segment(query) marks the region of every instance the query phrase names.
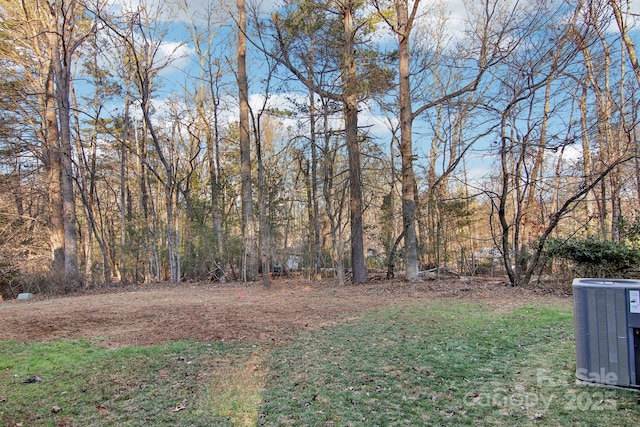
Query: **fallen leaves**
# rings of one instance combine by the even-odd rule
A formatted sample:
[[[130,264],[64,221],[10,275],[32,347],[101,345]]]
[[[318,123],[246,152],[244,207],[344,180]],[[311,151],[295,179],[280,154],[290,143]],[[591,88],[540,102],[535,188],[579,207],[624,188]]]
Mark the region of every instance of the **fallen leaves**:
[[[96,408],[97,412],[104,415],[108,413],[109,411],[107,407],[101,405],[97,405]]]
[[[171,412],[178,412],[187,408],[188,399],[185,399],[184,400],[171,410]]]

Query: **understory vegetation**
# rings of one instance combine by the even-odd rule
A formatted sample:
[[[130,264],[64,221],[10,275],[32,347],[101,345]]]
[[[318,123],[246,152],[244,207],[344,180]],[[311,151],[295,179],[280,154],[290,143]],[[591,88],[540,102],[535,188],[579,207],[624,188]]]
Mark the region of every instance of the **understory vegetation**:
[[[640,278],[640,222],[636,221],[631,223],[621,218],[618,225],[620,239],[616,241],[610,241],[592,236],[585,238],[573,238],[569,239],[555,238],[549,239],[546,243],[546,254],[551,262],[555,261],[564,263],[566,268],[558,268],[568,272],[572,277],[617,278]]]
[[[8,426],[153,425],[159,426],[290,425],[369,425],[610,425],[627,426],[640,424],[636,392],[576,386],[572,311],[565,302],[515,308],[454,301],[422,301],[365,313],[350,323],[304,332],[285,344],[176,342],[158,346],[111,349],[101,347],[101,340],[70,340],[39,343],[0,342],[0,424]]]

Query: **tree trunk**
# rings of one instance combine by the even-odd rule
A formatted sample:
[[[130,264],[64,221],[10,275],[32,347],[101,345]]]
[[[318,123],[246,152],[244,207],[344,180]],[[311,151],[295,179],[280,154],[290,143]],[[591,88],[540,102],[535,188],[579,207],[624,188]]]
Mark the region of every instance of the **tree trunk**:
[[[354,39],[356,31],[354,20],[354,3],[349,0],[342,10],[343,15],[345,47],[342,68],[342,79],[344,103],[346,143],[349,161],[350,205],[351,255],[353,278],[354,283],[363,283],[367,281],[367,274],[364,253],[363,218],[361,172],[359,139],[358,132],[357,79],[357,69],[354,55],[355,49],[355,43]]]
[[[314,273],[315,280],[319,280],[322,266],[322,249],[320,236],[321,232],[320,225],[320,219],[318,195],[318,160],[316,127],[314,91],[309,91],[309,108],[311,156],[311,201],[312,215],[313,245]]]
[[[60,163],[61,167],[60,182],[63,210],[64,244],[64,266],[65,278],[69,287],[74,288],[78,286],[80,279],[78,267],[77,230],[74,189],[73,184],[73,170],[71,132],[70,122],[71,118],[70,98],[72,57],[74,50],[70,31],[74,28],[75,10],[74,3],[66,8],[56,2],[50,6],[52,17],[61,27],[58,33],[51,35],[49,39],[51,44],[55,86],[55,97],[57,110],[59,131]],[[65,15],[59,17],[58,12]],[[63,43],[65,48],[61,49]]]
[[[59,90],[60,99],[58,105],[60,124],[60,132],[62,152],[61,161],[62,169],[61,182],[63,205],[64,228],[65,240],[65,275],[67,280],[71,282],[70,284],[74,289],[78,284],[80,278],[78,268],[77,235],[76,220],[75,197],[73,178],[73,167],[71,143],[71,135],[69,123],[70,111],[69,103],[68,80]],[[66,73],[64,75],[70,79],[70,75]]]
[[[270,231],[267,222],[267,201],[265,197],[265,186],[264,167],[262,149],[263,143],[259,128],[254,130],[256,149],[256,155],[258,174],[258,179],[259,231],[260,256],[262,275],[262,282],[263,286],[268,287],[271,285],[270,274]]]
[[[242,207],[243,247],[243,281],[257,281],[257,263],[255,257],[255,225],[252,196],[250,138],[248,92],[248,81],[246,67],[246,13],[244,0],[237,0],[238,20],[237,81],[239,93],[239,111],[241,179]]]
[[[628,32],[628,28],[625,22],[620,5],[623,2],[619,0],[609,0],[608,2],[613,12],[619,30],[622,37],[622,41],[627,51],[637,83],[640,85],[640,63],[637,56],[634,43]],[[627,8],[630,9],[630,2],[627,0]],[[631,16],[630,12],[627,17]]]
[[[127,149],[129,141],[129,86],[127,85],[125,94],[124,105],[124,116],[122,134],[122,139],[120,149],[120,226],[120,243],[119,276],[121,285],[127,284],[127,268],[126,263],[127,259],[125,253],[127,220],[126,211],[127,165]]]
[[[326,99],[323,105],[324,139],[324,164],[322,169],[324,174],[322,187],[326,210],[329,221],[331,238],[333,243],[332,245],[334,249],[333,266],[335,270],[339,285],[345,285],[344,244],[343,233],[341,224],[344,196],[344,189],[335,190],[334,171],[337,147],[331,148],[331,134],[328,132],[329,126],[330,115]]]
[[[50,229],[51,265],[51,272],[54,277],[63,277],[65,265],[63,208],[61,184],[61,158],[58,127],[55,104],[54,83],[54,75],[53,64],[51,63],[47,77],[45,101],[46,139],[46,166],[48,183],[49,201]]]
[[[212,212],[213,218],[213,232],[216,239],[216,254],[217,256],[216,275],[221,283],[226,282],[226,273],[225,250],[223,230],[222,189],[220,166],[220,138],[218,113],[219,99],[216,91],[213,101],[214,105],[213,112],[213,136],[209,135],[207,139],[207,150],[211,191]]]
[[[174,211],[174,194],[173,183],[168,183],[165,189],[167,207],[166,205],[167,225],[167,245],[170,274],[170,283],[178,283],[181,279],[180,277],[178,261],[178,237],[175,229],[176,225]]]
[[[399,86],[400,126],[401,135],[400,144],[400,150],[402,165],[402,214],[406,257],[405,276],[406,280],[413,281],[417,280],[419,270],[418,265],[417,242],[415,220],[415,178],[413,168],[412,127],[413,116],[411,102],[410,69],[410,48],[409,44],[410,26],[408,15],[408,6],[406,0],[396,0],[396,10],[398,22],[397,30],[399,49]]]
[[[146,128],[142,127],[141,129],[134,129],[135,135],[135,142],[137,151],[136,156],[138,160],[137,169],[139,196],[139,207],[142,212],[142,218],[138,223],[140,228],[140,232],[143,236],[142,251],[146,250],[146,255],[143,259],[142,264],[142,273],[137,273],[136,277],[142,274],[144,284],[152,280],[152,260],[157,258],[157,248],[154,238],[154,227],[150,213],[151,212],[149,192],[149,174],[147,166],[148,157]]]
[[[583,165],[583,172],[587,183],[591,182],[592,168],[591,148],[589,142],[589,135],[587,94],[588,90],[586,85],[583,85],[579,102],[581,138]],[[587,197],[584,204],[585,208],[586,217],[590,219],[593,215],[593,202],[591,198]],[[597,196],[595,192],[593,194],[593,199],[597,200]],[[586,231],[589,232],[591,228],[587,223],[587,227]],[[556,209],[556,205],[554,202],[552,209]]]

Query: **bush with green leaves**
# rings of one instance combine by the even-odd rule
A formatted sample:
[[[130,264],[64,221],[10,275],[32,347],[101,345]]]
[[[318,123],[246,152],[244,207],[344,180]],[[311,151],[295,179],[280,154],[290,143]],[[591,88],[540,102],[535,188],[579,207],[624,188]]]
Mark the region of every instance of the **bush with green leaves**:
[[[640,273],[640,249],[632,247],[624,241],[616,242],[601,240],[593,238],[563,240],[559,238],[547,240],[546,247],[546,254],[551,260],[560,259],[568,261],[573,264],[575,276],[584,277],[620,277],[624,278],[637,277]]]

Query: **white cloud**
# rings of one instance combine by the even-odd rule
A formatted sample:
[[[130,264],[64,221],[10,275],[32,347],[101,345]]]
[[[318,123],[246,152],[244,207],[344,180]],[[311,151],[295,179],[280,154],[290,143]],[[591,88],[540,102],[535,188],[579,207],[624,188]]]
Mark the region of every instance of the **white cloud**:
[[[299,109],[298,105],[306,105],[309,98],[305,95],[291,93],[271,94],[268,101],[265,106],[263,94],[254,94],[250,95],[249,100],[250,107],[256,112],[260,111],[262,108],[294,112],[291,116],[282,115],[278,119],[281,123],[283,128],[288,129],[298,129],[308,126],[308,119],[300,115],[294,114]],[[361,111],[358,117],[359,127],[364,130],[374,138],[378,138],[384,142],[390,137],[390,132],[388,122],[384,117],[376,114],[365,105],[362,105]],[[235,98],[229,98],[230,105],[234,105],[225,114],[228,123],[237,122],[239,113]],[[329,125],[332,130],[340,130],[344,129],[344,120],[340,111],[329,119]]]
[[[186,44],[185,43],[169,42],[162,42],[159,48],[159,57],[157,58],[159,63],[167,63],[168,67],[161,74],[171,73],[184,70],[190,62],[190,58],[194,53],[194,49]]]

